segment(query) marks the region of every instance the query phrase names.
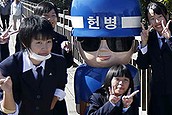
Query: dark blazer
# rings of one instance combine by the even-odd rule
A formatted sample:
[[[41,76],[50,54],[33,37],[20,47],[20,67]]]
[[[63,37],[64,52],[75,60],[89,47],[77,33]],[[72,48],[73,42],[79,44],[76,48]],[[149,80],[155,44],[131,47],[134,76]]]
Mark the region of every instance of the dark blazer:
[[[151,89],[151,93],[156,95],[167,94],[172,94],[171,86],[172,86],[171,82],[172,80],[171,68],[172,66],[172,38],[164,44],[163,45],[161,49],[158,42],[158,40],[157,35],[155,30],[152,30],[149,34],[148,45],[148,49],[147,53],[143,55],[139,49],[138,53],[138,57],[136,61],[136,64],[137,62],[139,68],[144,69],[148,69],[146,68],[151,67],[152,71],[152,76]],[[170,30],[172,30],[172,24],[170,24]]]
[[[136,101],[137,101],[135,97],[134,96],[134,100],[129,109],[124,113],[123,112],[123,106],[121,101],[119,106],[115,106],[115,107],[109,102],[107,96],[108,98],[107,94],[103,88],[102,88],[98,90],[94,93],[93,94],[90,99],[90,104],[89,109],[87,113],[87,115],[139,115],[138,105]]]
[[[50,59],[46,60],[45,67],[44,76],[40,85],[40,87],[38,87],[36,79],[34,77],[32,70],[29,70],[23,73],[22,71],[23,65],[23,54],[22,52],[18,52],[4,60],[4,61],[0,63],[0,70],[4,76],[11,76],[11,77],[13,84],[13,90],[14,98],[16,103],[21,105],[19,109],[19,115],[53,115],[51,110],[50,112],[50,108],[51,104],[56,88],[58,88],[64,90],[65,86],[67,82],[67,75],[66,70],[65,59],[61,56],[56,54],[52,54],[52,56]]]
[[[166,42],[163,44],[161,48],[160,49],[159,42],[159,38],[158,38],[155,30],[153,30],[149,33],[148,44],[148,49],[147,53],[143,55],[139,49],[138,53],[138,57],[136,61],[137,64],[140,69],[146,69],[149,67],[151,67],[152,71],[152,77],[150,87],[150,92],[151,92],[148,114],[151,115],[160,115],[171,114],[167,109],[168,104],[171,105],[172,103],[170,98],[172,97],[172,89],[171,91],[172,83],[172,76],[171,72],[172,60],[172,38],[171,38]],[[169,27],[172,34],[172,24],[169,25]],[[165,109],[167,110],[163,111],[165,107]]]
[[[54,53],[62,55],[65,57],[66,61],[67,68],[71,67],[72,66],[74,62],[73,63],[73,58],[72,51],[69,51],[68,53],[63,49],[61,49],[61,43],[64,41],[68,41],[67,37],[58,33],[54,31],[53,36],[52,34],[53,38],[53,46],[51,51]],[[21,50],[22,49],[20,41],[18,34],[16,38],[15,52],[17,52]]]

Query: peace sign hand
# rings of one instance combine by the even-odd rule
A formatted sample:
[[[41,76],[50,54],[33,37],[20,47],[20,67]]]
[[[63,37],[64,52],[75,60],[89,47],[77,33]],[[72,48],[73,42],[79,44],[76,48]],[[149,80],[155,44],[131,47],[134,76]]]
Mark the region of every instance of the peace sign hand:
[[[126,108],[127,108],[132,104],[133,100],[133,96],[134,96],[140,91],[138,90],[134,91],[131,95],[131,87],[128,91],[127,95],[122,97],[123,107]]]
[[[169,29],[169,25],[171,21],[171,20],[168,21],[165,27],[164,22],[164,20],[161,21],[161,22],[163,29],[161,35],[162,33],[162,37],[163,36],[167,39],[171,38],[171,33]]]
[[[10,32],[10,30],[12,26],[11,24],[6,31],[1,34],[3,35],[0,35],[0,44],[4,44],[8,42],[10,37],[10,35],[14,34],[18,32],[18,30]]]
[[[116,96],[114,92],[114,89],[109,87],[110,96],[109,97],[109,101],[113,103],[113,104],[117,104],[118,102],[121,98],[120,96]]]
[[[141,37],[141,42],[142,40],[141,45],[141,47],[143,47],[147,45],[147,43],[149,35],[149,31],[151,30],[152,26],[152,24],[148,26],[148,29],[146,30],[142,22],[141,24],[142,28],[142,32],[140,33]]]

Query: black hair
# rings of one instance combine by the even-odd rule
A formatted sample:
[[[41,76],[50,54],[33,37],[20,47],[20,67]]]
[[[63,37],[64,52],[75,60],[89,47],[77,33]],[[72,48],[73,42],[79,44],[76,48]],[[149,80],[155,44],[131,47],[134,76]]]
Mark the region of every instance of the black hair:
[[[145,17],[146,21],[150,22],[148,20],[148,14],[150,9],[152,9],[154,12],[155,13],[159,15],[162,14],[165,18],[167,20],[166,18],[167,14],[168,13],[166,8],[164,4],[160,2],[150,2],[147,6],[146,10],[145,11]]]
[[[124,65],[122,64],[120,65],[115,65],[111,67],[107,73],[104,84],[103,86],[106,91],[108,94],[109,96],[109,86],[110,88],[112,84],[111,83],[111,82],[114,76],[115,77],[124,77],[129,78],[130,82],[129,86],[127,90],[124,94],[125,95],[126,95],[129,89],[130,88],[131,88],[131,92],[135,91],[134,90],[134,84],[132,76],[129,69]]]
[[[51,2],[46,1],[42,1],[44,2],[41,2],[36,6],[34,10],[34,14],[37,15],[42,16],[44,12],[45,13],[49,13],[53,8],[55,12],[57,17],[58,17],[58,10],[56,6],[56,5]]]
[[[30,44],[31,46],[32,39],[38,40],[40,39],[42,40],[51,39],[53,38],[52,35],[54,31],[52,26],[50,22],[44,18],[39,16],[33,15],[29,17],[23,19],[20,25],[19,30],[18,36],[23,46],[23,49],[27,48],[30,49]]]

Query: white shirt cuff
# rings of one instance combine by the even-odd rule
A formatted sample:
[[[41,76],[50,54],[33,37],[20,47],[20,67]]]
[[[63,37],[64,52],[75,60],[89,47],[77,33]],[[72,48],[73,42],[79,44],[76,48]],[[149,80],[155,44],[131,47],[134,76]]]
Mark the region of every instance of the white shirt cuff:
[[[120,105],[120,101],[119,101],[115,104],[110,101],[110,102],[114,107],[117,106],[119,107]]]
[[[123,108],[123,113],[124,113],[128,110],[130,106],[126,108]]]
[[[147,44],[146,46],[142,48],[140,43],[138,47],[141,51],[143,53],[141,54],[146,54],[147,50]]]
[[[59,89],[56,89],[56,90],[54,95],[58,97],[59,97],[59,101],[62,101],[66,95],[66,94],[63,90]]]
[[[14,113],[10,114],[7,115],[18,115],[19,113],[19,108],[17,104],[16,105],[16,111]]]

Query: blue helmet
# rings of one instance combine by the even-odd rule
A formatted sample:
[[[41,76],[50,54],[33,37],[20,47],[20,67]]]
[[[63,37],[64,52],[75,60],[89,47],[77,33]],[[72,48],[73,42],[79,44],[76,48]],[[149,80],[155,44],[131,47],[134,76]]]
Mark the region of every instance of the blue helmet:
[[[141,29],[140,20],[141,22],[141,12],[139,0],[73,0],[71,10],[71,18],[73,30],[72,33],[73,36],[82,37],[123,37],[136,36],[140,35]]]

